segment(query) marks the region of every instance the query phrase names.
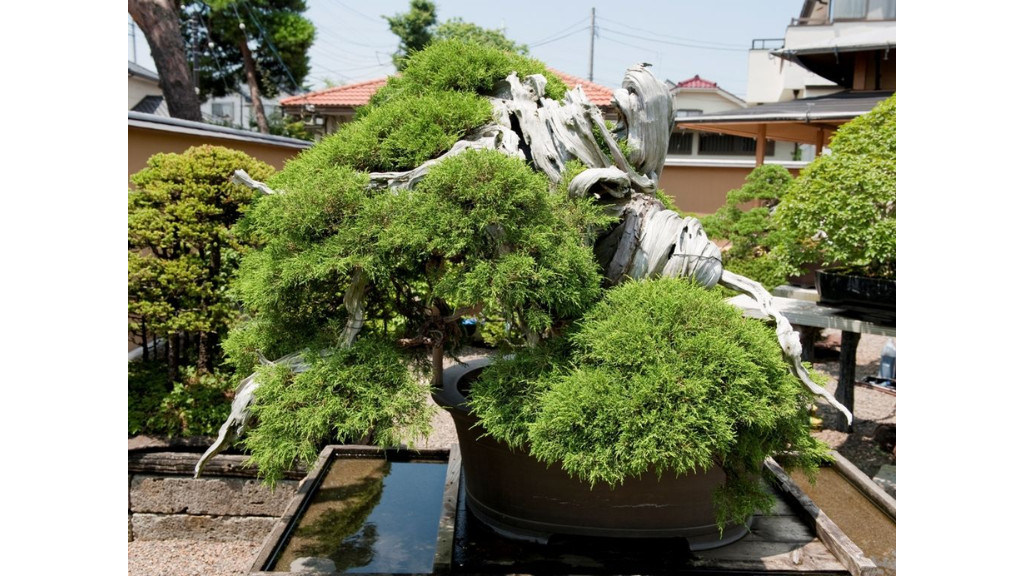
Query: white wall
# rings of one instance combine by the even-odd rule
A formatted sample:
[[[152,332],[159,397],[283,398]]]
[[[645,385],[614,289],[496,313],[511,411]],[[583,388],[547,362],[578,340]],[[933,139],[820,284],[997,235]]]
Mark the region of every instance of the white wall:
[[[768,50],[751,50],[748,54],[748,67],[747,102],[751,105],[788,101],[799,98],[830,93],[840,89],[837,85],[826,79],[810,72],[804,68],[771,54]]]
[[[128,109],[133,108],[141,100],[146,96],[153,95],[161,97],[162,93],[157,83],[151,81],[137,76],[128,76]]]
[[[695,90],[680,89],[673,94],[673,106],[675,110],[684,109],[695,109],[700,110],[705,114],[737,109],[744,107],[729,99],[717,94],[710,90],[706,92]]]

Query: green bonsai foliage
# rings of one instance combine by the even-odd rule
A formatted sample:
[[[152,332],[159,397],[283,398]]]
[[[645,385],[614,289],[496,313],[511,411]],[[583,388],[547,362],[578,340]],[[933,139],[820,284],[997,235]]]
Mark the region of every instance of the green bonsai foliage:
[[[345,125],[336,133],[325,139],[325,152],[333,153],[335,163],[370,171],[387,171],[408,170],[449,150],[455,142],[472,128],[486,123],[491,117],[491,109],[487,100],[473,94],[447,91],[404,96],[367,109],[358,120]]]
[[[454,91],[485,95],[493,94],[499,85],[510,73],[514,72],[522,79],[529,75],[542,74],[547,80],[546,97],[557,100],[563,97],[567,89],[562,80],[549,71],[542,62],[520,54],[504,51],[489,45],[468,44],[452,40],[443,40],[432,43],[427,49],[412,55],[406,68],[401,75],[390,78],[387,84],[377,91],[371,99],[368,109],[407,95],[418,95],[442,91]]]
[[[181,154],[157,154],[150,158],[146,167],[131,178],[136,188],[128,193],[128,283],[129,329],[146,340],[161,338],[165,354],[129,365],[129,434],[156,434],[172,436],[214,434],[227,415],[233,386],[232,375],[217,368],[223,359],[219,341],[239,315],[228,288],[237,268],[240,253],[247,244],[231,229],[255,200],[251,189],[230,182],[234,171],[242,168],[256,178],[267,179],[274,168],[241,152],[213,146],[193,147]]]
[[[490,325],[510,325],[510,339],[520,342],[558,334],[600,298],[600,274],[588,241],[612,220],[588,198],[569,198],[567,178],[552,190],[546,178],[520,160],[495,151],[467,151],[438,162],[412,190],[375,190],[364,170],[406,169],[444,153],[459,136],[491,120],[489,102],[481,95],[514,70],[527,75],[544,69],[540,63],[489,48],[468,50],[451,42],[438,42],[412,56],[403,75],[388,82],[384,98],[375,99],[350,126],[301,154],[267,183],[281,193],[265,197],[238,226],[239,234],[260,248],[244,257],[236,286],[249,318],[232,331],[224,346],[240,377],[256,369],[260,355],[274,359],[302,349],[310,369],[294,376],[285,365],[262,368],[253,406],[256,425],[245,442],[262,474],[273,482],[295,460],[311,462],[324,442],[363,439],[390,445],[422,433],[428,415],[424,391],[409,384],[410,370],[422,360],[423,354],[398,354],[398,350],[455,348],[463,338],[462,317],[475,316]],[[366,322],[352,350],[319,354],[335,347],[349,317],[343,298],[356,277],[366,277]],[[401,367],[390,374],[384,366]],[[583,165],[568,170],[575,176]]]
[[[870,112],[841,127],[832,139],[830,155],[822,155],[804,169],[780,204],[776,215],[784,242],[782,248],[786,259],[795,269],[810,263],[859,267],[865,274],[894,278],[896,273],[896,101],[894,95]]]
[[[726,471],[727,483],[716,497],[719,524],[742,521],[756,509],[770,507],[771,497],[760,488],[758,472],[765,457],[788,450],[798,455],[796,465],[812,472],[829,448],[810,436],[808,407],[812,400],[782,360],[772,329],[760,322],[745,318],[719,296],[685,280],[663,279],[628,283],[613,289],[580,321],[579,331],[571,336],[572,350],[569,358],[561,351],[537,351],[512,359],[503,359],[487,370],[473,387],[473,407],[488,433],[514,446],[530,445],[531,453],[544,462],[559,463],[567,472],[588,482],[614,484],[646,472],[683,474],[719,466]]]
[[[771,255],[772,248],[782,242],[772,212],[793,181],[789,171],[780,166],[765,164],[754,169],[747,177],[743,187],[728,192],[726,204],[713,214],[702,219],[705,231],[712,239],[728,241],[728,246],[723,251],[723,263],[729,270],[756,280],[769,289],[786,282],[788,268],[776,257]],[[744,208],[751,203],[755,203],[752,207]]]
[[[369,437],[384,446],[396,445],[404,438],[429,431],[431,413],[423,403],[427,388],[417,380],[393,343],[379,337],[368,335],[357,340],[352,348],[334,350],[329,356],[309,352],[304,356],[311,368],[295,375],[287,366],[274,365],[262,367],[257,374],[261,383],[251,412],[259,424],[246,436],[245,444],[262,477],[273,486],[297,460],[309,466],[315,462],[323,444],[356,442]]]
[[[192,334],[197,341],[199,372],[212,371],[215,361],[217,340],[235,317],[234,303],[225,296],[225,290],[237,264],[237,253],[241,246],[229,229],[246,211],[253,199],[253,191],[230,181],[235,170],[244,169],[256,178],[269,178],[274,168],[241,152],[213,146],[192,147],[181,154],[157,154],[150,158],[146,168],[130,177],[136,188],[128,193],[129,330],[146,331],[146,337],[163,337],[170,342],[169,381],[177,380],[177,365],[185,356],[177,341],[180,334]]]

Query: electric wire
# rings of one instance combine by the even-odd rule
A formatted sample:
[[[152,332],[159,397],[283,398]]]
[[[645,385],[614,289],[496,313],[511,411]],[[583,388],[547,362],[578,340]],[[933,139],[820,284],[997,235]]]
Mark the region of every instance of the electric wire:
[[[696,44],[685,42],[676,42],[651,38],[628,33],[620,31],[605,26],[601,28],[605,32],[617,35],[624,36],[661,44],[666,44],[704,50],[739,52],[748,52],[748,48],[731,48],[707,46],[703,46]]]
[[[597,20],[606,22],[648,34],[682,42],[692,42],[702,44],[715,45],[727,48],[741,48],[746,50],[746,45],[735,44],[693,39],[687,38],[677,37],[640,28],[623,23],[598,16]]]
[[[527,43],[528,46],[534,45],[546,42],[553,37],[561,34],[583,23],[589,19],[589,17],[586,17],[565,27],[555,32],[544,38],[535,41],[531,43]]]
[[[257,27],[264,41],[278,62],[284,70],[296,92],[301,91],[301,88],[294,78],[288,66],[284,62],[273,43],[270,37],[266,32],[254,11],[246,0],[242,0],[241,4],[246,8]],[[237,9],[234,10],[237,16]]]
[[[528,46],[529,48],[533,48],[545,45],[568,37],[580,33],[578,32],[589,31],[591,27],[587,26],[586,27],[578,29],[564,35],[541,42],[529,45]]]

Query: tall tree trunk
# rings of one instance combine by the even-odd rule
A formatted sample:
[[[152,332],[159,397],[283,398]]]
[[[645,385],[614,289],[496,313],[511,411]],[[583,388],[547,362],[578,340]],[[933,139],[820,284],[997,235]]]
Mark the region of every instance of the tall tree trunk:
[[[217,345],[218,337],[217,332],[201,332],[198,336],[198,352],[197,369],[200,374],[209,373],[213,371],[213,351]]]
[[[179,356],[180,354],[179,333],[172,332],[167,335],[167,364],[168,386],[172,387],[174,383],[178,380],[179,372]]]
[[[141,321],[141,328],[142,348],[143,346],[142,354],[142,358],[143,362],[147,362],[149,359],[148,336],[146,328],[146,324],[144,318]]]
[[[159,78],[159,83],[171,117],[202,122],[199,99],[186,62],[185,47],[180,30],[178,4],[173,0],[128,0],[128,12],[143,31],[148,41]]]
[[[260,132],[264,134],[270,134],[269,126],[262,103],[256,75],[255,63],[253,59],[244,36],[239,42],[240,48],[243,58],[243,63],[252,101],[253,110],[256,116],[257,124]]]

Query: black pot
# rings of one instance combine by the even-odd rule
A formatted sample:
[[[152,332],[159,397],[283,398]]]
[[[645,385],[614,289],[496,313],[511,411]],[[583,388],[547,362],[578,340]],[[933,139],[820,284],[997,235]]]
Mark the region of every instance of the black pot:
[[[843,309],[847,315],[884,325],[896,326],[896,280],[891,279],[867,276],[853,268],[831,268],[816,271],[815,284],[819,297],[819,305]]]

